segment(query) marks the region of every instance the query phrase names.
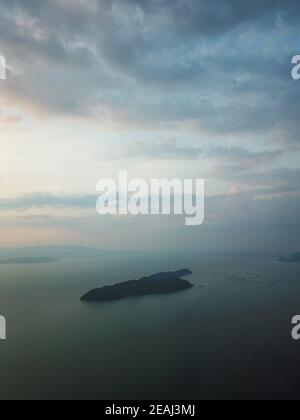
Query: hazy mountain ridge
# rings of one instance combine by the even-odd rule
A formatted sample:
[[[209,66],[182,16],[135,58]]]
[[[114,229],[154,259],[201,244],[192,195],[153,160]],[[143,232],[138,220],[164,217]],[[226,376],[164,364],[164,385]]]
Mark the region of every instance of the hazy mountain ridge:
[[[50,263],[59,261],[60,260],[56,258],[44,257],[21,257],[19,258],[12,258],[5,260],[1,261],[0,259],[0,265],[13,264],[33,264]]]
[[[280,257],[279,260],[280,262],[293,263],[300,263],[300,252],[296,252],[286,257]]]
[[[6,261],[4,260],[27,259],[46,259],[44,258],[59,260],[57,259],[80,258],[87,258],[91,257],[104,256],[114,255],[118,252],[114,251],[104,251],[100,249],[91,247],[79,246],[68,245],[66,246],[49,246],[31,247],[9,248],[4,248],[0,249],[0,259]]]

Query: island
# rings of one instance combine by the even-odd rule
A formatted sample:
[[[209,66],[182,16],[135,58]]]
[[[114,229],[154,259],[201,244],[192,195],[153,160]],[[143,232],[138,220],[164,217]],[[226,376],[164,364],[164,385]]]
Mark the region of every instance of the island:
[[[300,252],[296,252],[298,253],[291,254],[291,255],[287,257],[283,257],[279,258],[280,263],[281,262],[292,263],[300,263]]]
[[[183,269],[173,272],[163,272],[152,275],[148,277],[143,277],[138,280],[133,280],[120,283],[113,285],[91,290],[80,299],[81,301],[90,302],[101,302],[119,300],[130,297],[135,297],[149,295],[167,294],[191,289],[194,286],[189,282],[181,278],[192,274],[192,271],[188,269]]]
[[[57,258],[43,257],[23,257],[19,258],[13,258],[1,261],[0,259],[0,265],[15,264],[35,264],[48,263],[52,263],[58,261],[58,259]]]

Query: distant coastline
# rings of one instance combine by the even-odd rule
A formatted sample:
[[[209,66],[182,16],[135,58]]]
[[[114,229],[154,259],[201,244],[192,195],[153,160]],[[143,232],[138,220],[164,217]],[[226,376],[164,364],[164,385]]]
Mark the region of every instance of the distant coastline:
[[[59,259],[57,258],[43,257],[22,257],[20,258],[11,258],[6,260],[0,261],[0,265],[19,264],[36,264],[49,263],[53,263],[59,261]]]
[[[66,245],[68,246],[45,246],[35,247],[13,248],[0,248],[0,265],[17,264],[34,264],[53,263],[59,261],[68,259],[89,258],[103,257],[112,255],[116,255],[116,253],[109,251],[104,251],[97,248]]]

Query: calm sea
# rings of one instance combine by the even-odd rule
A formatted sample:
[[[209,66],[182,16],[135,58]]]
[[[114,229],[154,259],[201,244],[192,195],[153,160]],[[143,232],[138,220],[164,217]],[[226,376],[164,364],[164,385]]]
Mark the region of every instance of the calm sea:
[[[300,398],[300,343],[291,339],[291,318],[300,312],[300,265],[280,263],[271,258],[251,258],[206,256],[188,257],[156,257],[152,256],[116,257],[66,260],[48,264],[24,265],[0,265],[0,314],[7,318],[8,341],[0,341],[0,399],[161,399]],[[188,279],[196,285],[192,290],[166,296],[145,297],[104,304],[89,304],[80,302],[79,297],[92,288],[135,278],[165,270],[175,270],[183,267],[191,268],[195,274]]]

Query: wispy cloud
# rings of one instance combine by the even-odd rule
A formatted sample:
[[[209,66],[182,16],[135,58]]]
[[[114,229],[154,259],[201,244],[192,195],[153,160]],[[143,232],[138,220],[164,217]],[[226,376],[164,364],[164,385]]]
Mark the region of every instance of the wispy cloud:
[[[118,155],[112,157],[119,159],[125,159],[166,160],[194,160],[198,158],[203,152],[203,148],[193,147],[188,147],[180,145],[177,139],[166,139],[158,141],[144,141],[130,142],[126,149],[120,151]]]
[[[36,194],[31,194],[19,196],[14,198],[0,198],[0,209],[5,210],[13,210],[18,209],[23,210],[33,208],[43,208],[47,207],[62,208],[95,208],[97,196],[95,195],[79,194],[81,195],[55,195],[43,193],[34,193]]]

